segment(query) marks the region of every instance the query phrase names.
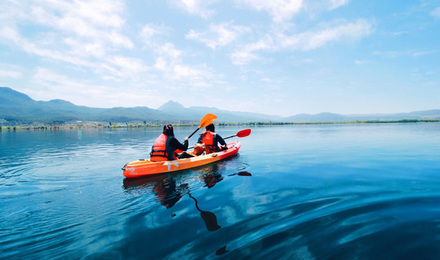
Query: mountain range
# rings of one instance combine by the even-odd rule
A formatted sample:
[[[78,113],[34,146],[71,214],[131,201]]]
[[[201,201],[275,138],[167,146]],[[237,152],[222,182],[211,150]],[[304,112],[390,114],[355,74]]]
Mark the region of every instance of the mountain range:
[[[426,110],[406,113],[386,114],[369,114],[347,115],[330,113],[308,114],[301,114],[285,117],[255,113],[222,110],[214,107],[208,107],[194,106],[187,108],[176,102],[172,101],[167,102],[157,109],[149,108],[145,106],[139,107],[133,107],[95,108],[83,106],[78,106],[67,101],[58,99],[47,101],[37,101],[24,94],[7,87],[0,87],[0,122],[11,122],[15,124],[24,124],[37,122],[42,123],[63,123],[73,121],[121,122],[154,122],[159,123],[172,122],[189,123],[198,122],[207,113],[212,113],[218,116],[217,122],[243,123],[254,122],[341,122],[350,121],[420,119],[440,119],[440,109]]]

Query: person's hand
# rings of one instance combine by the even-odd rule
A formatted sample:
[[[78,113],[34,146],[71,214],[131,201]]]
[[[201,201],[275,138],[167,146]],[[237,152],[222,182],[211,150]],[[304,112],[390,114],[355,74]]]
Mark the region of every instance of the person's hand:
[[[184,140],[187,141],[188,139],[188,137],[185,137]]]

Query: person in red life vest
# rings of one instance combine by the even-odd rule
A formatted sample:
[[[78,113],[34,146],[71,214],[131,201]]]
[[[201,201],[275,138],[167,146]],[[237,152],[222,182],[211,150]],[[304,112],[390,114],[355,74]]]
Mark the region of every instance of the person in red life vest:
[[[226,144],[224,140],[220,135],[215,132],[215,126],[212,124],[209,125],[205,127],[205,132],[201,134],[198,140],[198,143],[203,143],[205,146],[206,151],[205,149],[206,154],[208,154],[225,150],[227,150],[227,148]],[[217,145],[220,144],[221,146]]]
[[[175,151],[177,150],[186,151],[189,145],[188,141],[188,137],[185,137],[183,144],[178,141],[174,136],[173,126],[170,124],[164,126],[163,133],[156,139],[155,143],[152,147],[150,154],[150,161],[157,162],[155,161],[160,161],[175,160],[179,159],[177,154]]]

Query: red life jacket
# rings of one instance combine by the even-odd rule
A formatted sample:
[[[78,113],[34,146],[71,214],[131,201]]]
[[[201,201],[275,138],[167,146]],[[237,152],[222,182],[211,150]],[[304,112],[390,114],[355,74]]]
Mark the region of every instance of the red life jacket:
[[[207,154],[211,153],[216,152],[216,147],[217,147],[216,143],[215,138],[216,133],[214,132],[207,131],[203,136],[202,141],[205,144],[206,148],[206,154]]]
[[[156,162],[157,161],[166,161],[168,160],[167,145],[167,138],[169,137],[164,134],[161,134],[157,139],[155,142],[155,143],[150,154],[150,161]]]

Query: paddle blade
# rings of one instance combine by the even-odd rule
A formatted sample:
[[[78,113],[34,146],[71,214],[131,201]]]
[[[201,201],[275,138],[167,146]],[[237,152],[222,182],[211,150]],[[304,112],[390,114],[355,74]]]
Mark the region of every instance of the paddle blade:
[[[236,136],[241,138],[244,137],[249,136],[251,132],[251,129],[244,129],[246,130],[242,130],[237,133]]]
[[[242,171],[240,172],[236,175],[243,176],[252,176],[252,174],[246,171]]]
[[[200,210],[202,219],[205,221],[206,229],[207,227],[208,231],[213,231],[217,230],[221,228],[222,227],[218,225],[216,216],[214,213],[206,211],[201,211]]]
[[[200,125],[192,134],[188,136],[188,139],[192,137],[200,128],[205,127],[209,125],[214,122],[217,118],[217,116],[213,114],[209,113],[208,112],[200,121]]]
[[[207,114],[201,119],[199,128],[205,127],[213,123],[217,118],[217,116],[213,114],[209,113]]]

